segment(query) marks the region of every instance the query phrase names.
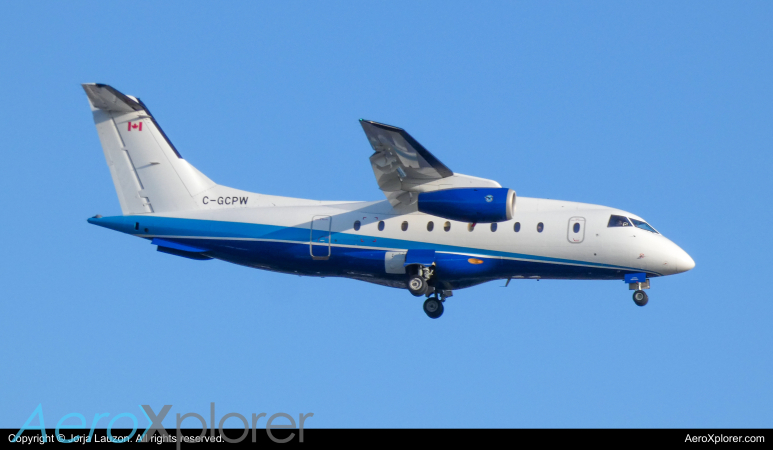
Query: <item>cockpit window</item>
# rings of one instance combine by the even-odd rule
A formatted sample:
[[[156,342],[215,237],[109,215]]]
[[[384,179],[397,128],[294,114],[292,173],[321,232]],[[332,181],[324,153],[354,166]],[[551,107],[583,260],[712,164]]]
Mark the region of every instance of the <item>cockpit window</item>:
[[[628,218],[624,216],[612,215],[609,220],[608,227],[627,227],[632,225]]]
[[[658,234],[659,234],[656,230],[647,223],[646,222],[634,219],[631,219],[635,227],[639,228]]]

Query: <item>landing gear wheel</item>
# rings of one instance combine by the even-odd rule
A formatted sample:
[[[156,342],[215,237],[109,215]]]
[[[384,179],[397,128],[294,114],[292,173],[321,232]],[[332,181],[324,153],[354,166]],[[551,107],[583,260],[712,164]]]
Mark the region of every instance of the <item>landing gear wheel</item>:
[[[427,282],[423,277],[416,275],[409,277],[408,288],[412,295],[419,297],[424,296],[428,290],[428,286]]]
[[[640,306],[645,306],[648,302],[648,295],[642,290],[636,290],[633,294],[633,299],[636,305]]]
[[[428,298],[424,303],[423,308],[428,317],[435,319],[439,318],[443,314],[444,310],[443,303],[436,298]]]

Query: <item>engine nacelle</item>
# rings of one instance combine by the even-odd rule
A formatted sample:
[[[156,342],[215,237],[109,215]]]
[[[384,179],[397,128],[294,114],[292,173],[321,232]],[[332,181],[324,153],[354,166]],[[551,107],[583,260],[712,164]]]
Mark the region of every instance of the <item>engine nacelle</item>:
[[[516,193],[512,189],[504,188],[453,188],[443,190],[420,193],[418,197],[418,210],[424,213],[452,220],[464,222],[479,223],[501,222],[511,220],[515,211]]]

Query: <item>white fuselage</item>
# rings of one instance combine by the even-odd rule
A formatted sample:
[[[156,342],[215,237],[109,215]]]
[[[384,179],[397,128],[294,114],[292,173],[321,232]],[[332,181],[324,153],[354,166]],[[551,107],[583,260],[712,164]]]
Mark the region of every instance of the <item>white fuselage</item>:
[[[519,197],[513,219],[497,223],[494,232],[490,223],[474,224],[452,221],[418,212],[402,213],[385,201],[371,202],[310,202],[296,206],[218,207],[208,211],[200,211],[168,216],[193,219],[261,224],[285,228],[308,228],[313,216],[330,216],[330,226],[333,236],[330,243],[331,247],[401,251],[404,246],[394,243],[404,241],[426,244],[428,248],[441,246],[465,248],[464,254],[513,260],[543,258],[554,260],[566,260],[565,264],[596,266],[617,266],[658,275],[669,275],[689,270],[695,265],[691,257],[678,246],[660,234],[634,227],[607,227],[611,215],[619,215],[641,220],[638,216],[621,210],[597,205],[565,201]],[[336,234],[343,236],[362,236],[360,240],[336,239]],[[581,225],[579,234],[574,232],[572,225],[578,221]],[[519,272],[502,276],[520,277]],[[383,229],[379,231],[379,223],[383,220]],[[515,231],[515,223],[520,224],[519,231]],[[359,221],[359,229],[355,231],[355,223]],[[431,221],[432,231],[427,230]],[[293,204],[288,198],[285,204]]]

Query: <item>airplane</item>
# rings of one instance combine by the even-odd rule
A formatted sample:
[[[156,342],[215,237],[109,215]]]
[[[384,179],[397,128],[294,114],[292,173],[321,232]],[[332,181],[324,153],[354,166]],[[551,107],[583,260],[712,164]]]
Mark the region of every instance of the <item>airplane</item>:
[[[590,204],[516,196],[516,192],[492,180],[465,175],[452,171],[403,129],[364,119],[359,120],[373,152],[369,160],[385,201],[321,201],[259,194],[216,184],[182,157],[141,99],[121,93],[107,84],[83,84],[123,214],[118,216],[88,218],[89,223],[147,240],[160,252],[194,260],[220,260],[253,268],[303,276],[342,277],[408,290],[413,296],[424,297],[423,310],[433,320],[443,315],[445,301],[453,295],[453,291],[496,280],[531,279],[612,280],[625,281],[637,306],[647,305],[650,279],[690,271],[696,264],[686,252],[637,215],[619,209]]]

